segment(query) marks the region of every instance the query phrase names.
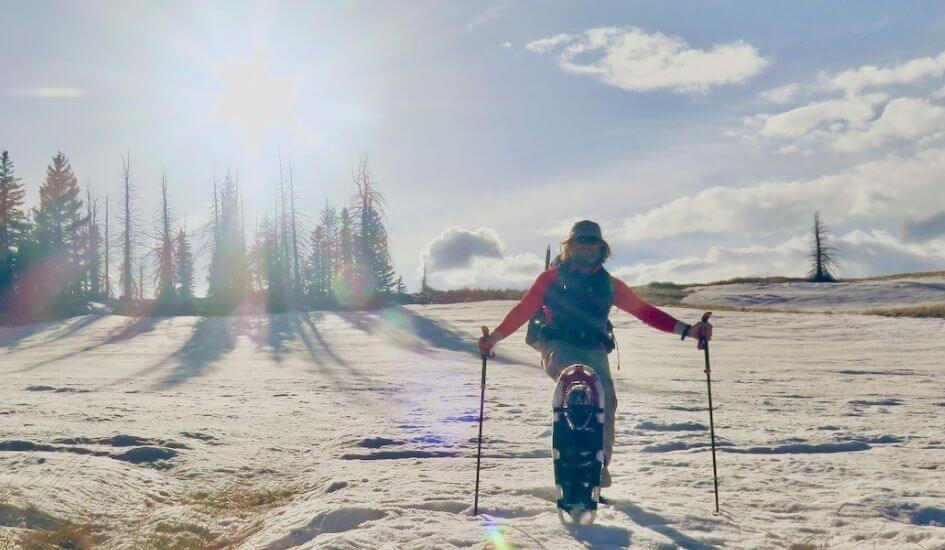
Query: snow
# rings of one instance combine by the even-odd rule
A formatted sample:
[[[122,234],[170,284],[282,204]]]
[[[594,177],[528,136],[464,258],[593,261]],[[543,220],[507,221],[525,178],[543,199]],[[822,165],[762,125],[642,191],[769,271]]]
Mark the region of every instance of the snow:
[[[494,327],[513,303],[497,302],[407,307],[375,312],[298,313],[244,318],[141,318],[93,316],[0,330],[0,541],[12,543],[24,528],[47,529],[61,519],[94,524],[105,548],[143,548],[162,537],[191,537],[246,548],[463,548],[467,547],[580,548],[861,548],[945,548],[945,452],[942,344],[945,324],[939,319],[717,311],[711,351],[722,514],[715,516],[703,356],[692,342],[652,330],[626,314],[615,313],[622,367],[613,371],[619,399],[616,455],[611,470],[615,481],[593,527],[562,527],[555,512],[550,451],[550,403],[553,386],[520,332],[500,344],[488,370],[479,518],[472,516],[481,363],[473,343],[482,323]],[[695,322],[698,310],[668,308],[678,318]]]
[[[782,310],[829,312],[860,312],[873,309],[884,309],[941,304],[945,303],[945,277],[934,276],[925,278],[857,281],[830,283],[789,282],[779,283],[746,283],[711,285],[692,287],[693,292],[681,301],[690,305],[719,305],[749,308],[766,308]]]

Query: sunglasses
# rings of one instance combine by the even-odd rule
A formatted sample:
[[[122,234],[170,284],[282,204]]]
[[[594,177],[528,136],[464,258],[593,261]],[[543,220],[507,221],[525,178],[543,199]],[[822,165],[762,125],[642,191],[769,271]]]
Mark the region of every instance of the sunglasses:
[[[574,241],[583,244],[597,244],[601,242],[599,238],[595,236],[590,236],[584,235],[586,236],[577,236],[572,239]]]

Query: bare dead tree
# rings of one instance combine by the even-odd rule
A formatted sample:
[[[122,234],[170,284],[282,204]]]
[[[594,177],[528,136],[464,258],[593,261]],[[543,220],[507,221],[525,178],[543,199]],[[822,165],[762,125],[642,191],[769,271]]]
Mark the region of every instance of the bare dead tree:
[[[104,236],[104,295],[107,299],[111,297],[110,275],[110,263],[109,218],[109,200],[107,194],[105,197],[105,213]]]
[[[130,174],[130,153],[122,156],[123,166],[123,214],[119,217],[124,227],[122,240],[123,248],[122,253],[121,280],[122,290],[120,299],[124,301],[133,299],[135,295],[135,285],[132,265],[134,253],[134,227],[133,212],[131,204],[133,191]]]
[[[839,269],[838,254],[836,249],[828,244],[828,234],[826,229],[821,220],[819,212],[815,212],[811,244],[811,251],[809,255],[812,265],[809,275],[809,280],[813,282],[835,282],[836,280],[831,270]]]
[[[293,169],[292,171],[291,159],[288,159],[289,191],[289,196],[291,204],[291,221],[294,277],[294,282],[293,286],[296,296],[301,295],[302,283],[300,264],[300,256],[298,242],[298,224],[296,216],[294,184]]]
[[[158,295],[159,307],[166,311],[174,306],[175,298],[175,277],[173,236],[171,232],[172,218],[168,200],[166,174],[162,173],[162,205],[159,224],[159,237],[160,245],[158,249]]]

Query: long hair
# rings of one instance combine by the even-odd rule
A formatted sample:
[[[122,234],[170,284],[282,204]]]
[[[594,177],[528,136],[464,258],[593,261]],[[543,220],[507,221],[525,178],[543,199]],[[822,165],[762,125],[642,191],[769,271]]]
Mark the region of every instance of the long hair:
[[[571,257],[571,252],[570,248],[571,244],[571,239],[567,239],[561,242],[561,247],[559,257],[560,261],[565,261]],[[599,262],[604,263],[607,259],[611,257],[611,249],[609,245],[605,240],[601,239],[600,244],[601,250]]]

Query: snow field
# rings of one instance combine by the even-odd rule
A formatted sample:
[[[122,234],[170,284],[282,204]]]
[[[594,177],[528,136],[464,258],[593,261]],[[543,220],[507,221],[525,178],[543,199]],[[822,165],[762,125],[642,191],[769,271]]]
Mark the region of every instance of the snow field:
[[[619,403],[612,487],[593,527],[567,529],[555,516],[550,450],[550,403],[553,386],[520,332],[500,344],[488,372],[479,518],[471,517],[481,365],[474,343],[482,323],[493,328],[513,303],[498,302],[408,307],[375,312],[289,313],[264,317],[139,319],[102,315],[0,330],[0,539],[11,546],[25,528],[48,529],[64,518],[91,526],[105,548],[137,548],[168,539],[251,548],[611,548],[821,548],[945,548],[945,405],[942,320],[842,315],[717,312],[711,350],[722,513],[714,515],[704,361],[692,342],[652,330],[624,313],[614,313],[622,366],[611,356]],[[696,321],[698,310],[669,308],[678,319]]]

